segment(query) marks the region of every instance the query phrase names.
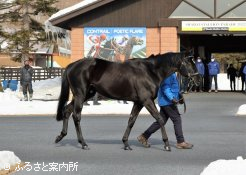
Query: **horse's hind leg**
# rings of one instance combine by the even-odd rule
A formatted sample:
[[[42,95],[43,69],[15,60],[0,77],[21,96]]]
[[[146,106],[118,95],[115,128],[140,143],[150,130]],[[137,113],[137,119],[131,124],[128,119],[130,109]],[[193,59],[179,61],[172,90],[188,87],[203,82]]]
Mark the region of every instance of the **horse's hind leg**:
[[[83,137],[81,128],[80,124],[81,118],[81,114],[83,103],[84,100],[80,100],[82,99],[82,96],[79,96],[74,98],[74,107],[73,118],[76,130],[78,141],[82,146],[82,149],[86,149],[87,151],[89,149],[88,146],[85,141]]]
[[[69,117],[70,117],[73,110],[73,101],[67,105],[64,110],[63,126],[62,130],[59,136],[56,137],[55,143],[57,143],[63,139],[67,134],[68,125]]]
[[[143,106],[144,105],[141,105],[136,103],[135,102],[131,112],[130,117],[128,121],[128,125],[123,137],[122,140],[124,144],[124,149],[127,150],[131,150],[133,149],[129,146],[128,139],[129,136],[132,128],[133,127],[138,115],[141,110]]]
[[[157,120],[160,125],[162,134],[162,138],[165,145],[164,148],[167,151],[171,151],[171,150],[168,139],[166,131],[164,126],[164,122],[163,119],[157,109],[153,101],[151,100],[147,100],[144,105],[145,105],[146,108],[155,119]]]

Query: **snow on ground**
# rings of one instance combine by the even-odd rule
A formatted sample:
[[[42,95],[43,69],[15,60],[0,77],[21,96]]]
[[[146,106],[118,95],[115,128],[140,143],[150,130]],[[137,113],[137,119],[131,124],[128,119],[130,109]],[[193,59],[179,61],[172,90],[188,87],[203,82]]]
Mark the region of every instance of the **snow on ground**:
[[[22,92],[18,87],[17,91],[11,91],[10,89],[6,89],[3,94],[0,91],[0,115],[54,115],[56,114],[57,104],[58,104],[57,100],[60,94],[61,78],[53,78],[55,79],[50,79],[39,81],[33,82],[33,86],[34,92],[33,97],[33,101],[19,101],[24,98]],[[115,100],[109,100],[105,101],[100,101],[101,105],[96,106],[92,105],[92,101],[89,100],[90,106],[84,106],[82,113],[85,114],[130,114],[132,106],[132,102],[127,102],[130,104],[122,104]],[[245,105],[240,106],[236,115],[241,116],[246,116],[246,103]],[[140,114],[148,114],[147,109],[143,108]],[[225,88],[227,84],[218,83]],[[223,76],[219,79],[224,79],[225,77]],[[228,81],[223,81],[226,82]]]
[[[241,157],[237,157],[237,159],[235,160],[225,160],[221,159],[210,163],[203,171],[200,175],[245,175],[246,173],[246,159],[244,159]]]
[[[55,115],[57,107],[58,102],[57,100],[60,94],[61,78],[50,79],[46,80],[33,82],[33,86],[34,92],[33,97],[33,101],[19,101],[24,98],[22,92],[18,87],[18,90],[14,92],[9,89],[5,89],[4,93],[0,93],[0,115],[31,115]],[[88,102],[92,105],[83,107],[83,114],[130,114],[133,103],[128,101],[129,104],[124,104],[119,102],[115,100],[108,100],[106,101],[98,101],[102,104],[94,106],[91,101]],[[142,109],[141,114],[148,114],[146,108]]]
[[[46,115],[48,114],[55,115],[57,106],[57,100],[59,96],[60,90],[60,86],[61,78],[55,78],[41,81],[33,82],[34,96],[34,100],[30,102],[31,101],[20,101],[23,96],[22,92],[18,89],[15,93],[9,89],[5,90],[5,92],[0,94],[0,115],[38,115]],[[237,160],[218,160],[209,164],[207,168],[206,167],[200,175],[223,175],[225,174],[230,175],[241,175],[245,174],[246,170],[246,160],[241,157],[238,157]],[[130,114],[132,106],[132,102],[128,102],[128,104],[119,103],[118,101],[114,100],[109,100],[105,101],[99,101],[101,105],[94,106],[92,101],[89,100],[90,106],[83,106],[83,114]],[[21,162],[19,158],[15,156],[13,152],[0,151],[0,170],[4,165],[4,163],[17,164],[15,163]],[[246,116],[246,104],[240,107],[237,114]],[[141,114],[149,114],[145,108],[141,112]]]
[[[6,166],[8,165],[13,166],[17,164],[18,163],[22,162],[21,161],[14,153],[15,152],[7,151],[0,151],[0,170],[3,170],[10,167]]]
[[[246,118],[246,104],[244,104],[240,106],[236,114],[238,116],[245,116]]]

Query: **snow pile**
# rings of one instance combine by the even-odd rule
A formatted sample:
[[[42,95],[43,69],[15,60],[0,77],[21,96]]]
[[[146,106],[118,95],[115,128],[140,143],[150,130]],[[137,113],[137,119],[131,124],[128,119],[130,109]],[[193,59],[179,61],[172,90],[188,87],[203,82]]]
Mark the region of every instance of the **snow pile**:
[[[236,115],[239,116],[246,116],[246,104],[244,104],[240,106],[238,110]]]
[[[61,82],[61,78],[53,78],[55,79],[50,79],[39,81],[33,82],[33,87],[34,91],[33,96],[33,101],[21,101],[23,98],[23,92],[19,89],[16,91],[11,91],[10,89],[6,89],[3,93],[0,93],[0,115],[41,115],[55,115],[56,113],[58,101],[57,101],[60,94]],[[85,114],[130,114],[133,104],[132,102],[127,102],[130,104],[122,104],[115,100],[108,100],[106,101],[99,101],[102,105],[93,105],[93,101],[89,101],[90,106],[84,106],[82,113]],[[140,114],[149,114],[147,110],[143,108]]]
[[[34,92],[33,95],[33,99],[42,100],[58,100],[60,94],[61,84],[61,78],[59,77],[55,77],[57,78],[44,80],[38,81],[36,81],[32,83]],[[18,101],[23,98],[23,93],[19,83],[17,91],[12,91],[8,88],[4,90],[4,93],[0,93],[0,97],[1,101]]]
[[[12,166],[16,165],[16,164],[21,162],[21,160],[13,153],[15,152],[7,151],[0,151],[0,170],[4,170],[6,168],[11,168],[6,166],[8,165]]]
[[[61,78],[59,77],[55,77],[57,78],[33,82],[33,86],[34,94],[33,98],[36,99],[41,99],[45,100],[58,99],[60,94],[61,84]]]
[[[210,163],[203,171],[200,175],[245,175],[246,173],[246,159],[244,159],[240,156],[241,157],[237,157],[237,160],[218,160]]]
[[[16,91],[11,91],[8,87],[5,91],[4,89],[4,92],[0,92],[0,96],[1,102],[12,102],[21,100],[19,98],[19,93]]]
[[[18,91],[12,91],[8,88],[2,93],[1,91],[0,94],[0,115],[37,115],[50,114],[54,114],[56,113],[57,105],[57,101],[51,101],[47,102],[45,101],[52,100],[57,100],[60,94],[61,82],[61,78],[53,78],[55,79],[50,79],[39,81],[33,82],[33,91],[34,89],[33,97],[33,101],[20,101],[23,99],[23,95],[22,91],[19,86]]]

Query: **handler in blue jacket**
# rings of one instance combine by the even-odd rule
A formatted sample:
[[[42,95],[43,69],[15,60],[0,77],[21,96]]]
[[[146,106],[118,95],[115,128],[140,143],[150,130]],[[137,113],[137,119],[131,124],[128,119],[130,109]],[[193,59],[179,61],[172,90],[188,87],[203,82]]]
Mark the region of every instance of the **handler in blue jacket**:
[[[198,57],[196,62],[196,66],[199,74],[200,75],[200,79],[199,90],[201,93],[203,90],[203,80],[205,72],[205,68],[203,63],[200,57]]]
[[[209,75],[210,81],[210,85],[209,92],[211,92],[212,85],[212,81],[214,78],[215,84],[215,92],[218,92],[218,89],[217,76],[220,72],[220,66],[218,62],[214,60],[216,59],[212,58],[208,65]]]
[[[164,79],[160,86],[158,93],[158,103],[160,107],[160,113],[163,118],[165,124],[170,117],[174,125],[175,135],[176,135],[177,143],[176,147],[180,149],[190,149],[194,146],[193,145],[186,142],[185,141],[183,134],[181,117],[177,107],[177,103],[181,103],[185,102],[180,98],[180,89],[178,81],[175,72],[168,77],[168,78]],[[148,143],[148,139],[151,135],[152,134],[157,131],[160,127],[159,123],[156,121],[142,134],[137,138],[140,143],[145,147],[150,147],[150,144]]]

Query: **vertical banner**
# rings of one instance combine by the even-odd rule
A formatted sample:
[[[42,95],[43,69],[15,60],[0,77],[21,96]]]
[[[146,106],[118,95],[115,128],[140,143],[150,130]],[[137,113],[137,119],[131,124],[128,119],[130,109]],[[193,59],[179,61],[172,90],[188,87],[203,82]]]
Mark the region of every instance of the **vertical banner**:
[[[84,29],[84,51],[85,57],[98,58],[105,59],[111,61],[122,62],[129,59],[134,58],[146,58],[146,28],[140,27],[89,27]]]

